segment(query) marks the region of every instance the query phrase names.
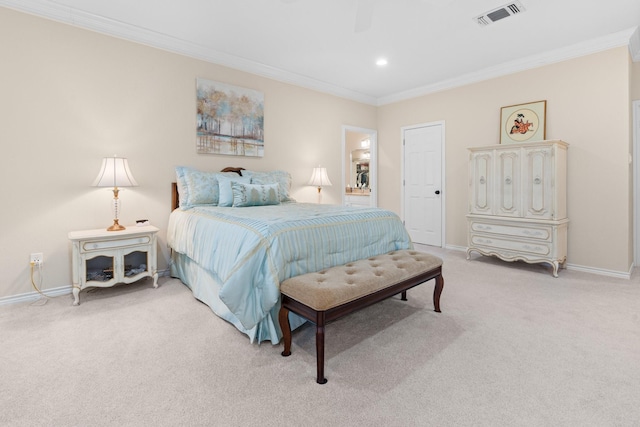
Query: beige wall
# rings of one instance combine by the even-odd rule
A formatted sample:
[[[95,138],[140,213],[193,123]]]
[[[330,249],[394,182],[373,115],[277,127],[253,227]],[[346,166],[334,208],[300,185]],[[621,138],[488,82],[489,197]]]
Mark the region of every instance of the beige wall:
[[[629,99],[640,99],[640,66],[629,63],[627,48],[619,48],[573,60],[377,108],[12,11],[0,7],[0,56],[2,63],[0,125],[0,168],[5,206],[1,213],[0,298],[30,292],[28,254],[43,251],[45,263],[43,290],[70,285],[70,249],[66,234],[72,230],[105,227],[112,222],[110,191],[90,187],[104,156],[117,155],[128,157],[139,186],[121,192],[123,224],[145,217],[160,228],[159,268],[167,268],[168,251],[164,237],[169,211],[169,187],[176,165],[188,165],[211,171],[230,165],[258,170],[285,169],[293,173],[293,195],[300,201],[315,201],[315,190],[305,185],[315,164],[326,166],[331,179],[340,182],[341,125],[378,129],[379,161],[379,205],[400,213],[401,126],[444,120],[446,124],[446,245],[466,247],[467,175],[467,147],[497,143],[500,106],[547,99],[547,137],[569,142],[569,264],[626,273],[631,263],[629,136]],[[262,91],[265,95],[265,157],[260,159],[195,154],[195,80],[197,76]],[[340,203],[340,184],[323,189],[324,203]]]
[[[401,159],[400,127],[444,120],[446,132],[446,245],[466,247],[467,179],[467,147],[499,143],[500,107],[540,100],[547,100],[547,139],[562,139],[570,144],[568,155],[568,189],[569,237],[568,262],[573,265],[618,272],[628,272],[631,264],[630,198],[629,135],[629,55],[626,46],[603,52],[381,107],[378,112],[380,193],[379,206],[399,210],[401,203],[400,169]]]
[[[145,217],[161,229],[159,249],[159,269],[167,268],[168,251],[165,236],[170,204],[170,187],[176,165],[187,165],[214,171],[230,165],[258,170],[287,169],[293,176],[293,195],[300,201],[316,202],[315,189],[306,186],[313,167],[319,163],[328,168],[330,179],[340,184],[341,167],[342,125],[376,128],[376,108],[88,31],[0,8],[0,55],[2,67],[0,114],[2,124],[0,128],[2,195],[5,205],[1,212],[0,255],[0,298],[32,291],[29,276],[29,255],[33,252],[44,252],[44,289],[71,285],[70,248],[67,238],[68,231],[106,227],[112,222],[110,190],[89,187],[99,170],[102,157],[116,154],[127,158],[140,186],[122,191],[122,224],[128,224]],[[197,76],[262,91],[265,97],[265,155],[262,159],[195,154],[195,81]],[[339,184],[323,189],[324,203],[341,203],[341,190]]]

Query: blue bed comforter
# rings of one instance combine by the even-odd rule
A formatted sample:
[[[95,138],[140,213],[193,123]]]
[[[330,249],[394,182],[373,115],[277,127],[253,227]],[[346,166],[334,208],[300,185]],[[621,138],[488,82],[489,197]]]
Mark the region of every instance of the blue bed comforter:
[[[261,322],[279,302],[279,283],[288,278],[399,249],[412,248],[412,243],[399,217],[393,212],[376,208],[359,208],[301,203],[288,203],[279,205],[250,207],[196,207],[185,211],[177,209],[171,214],[167,234],[167,242],[174,251],[185,255],[212,274],[220,285],[218,297],[248,330]]]

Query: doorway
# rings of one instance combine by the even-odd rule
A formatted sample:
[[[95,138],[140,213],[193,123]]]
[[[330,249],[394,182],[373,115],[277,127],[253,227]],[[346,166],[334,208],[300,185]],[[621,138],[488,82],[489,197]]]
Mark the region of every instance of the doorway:
[[[377,130],[342,125],[342,204],[350,206],[377,207]]]
[[[413,242],[438,247],[442,247],[445,241],[445,216],[444,212],[445,204],[444,181],[444,121],[404,127],[401,129],[403,145],[402,170],[402,210],[406,228],[410,235]]]

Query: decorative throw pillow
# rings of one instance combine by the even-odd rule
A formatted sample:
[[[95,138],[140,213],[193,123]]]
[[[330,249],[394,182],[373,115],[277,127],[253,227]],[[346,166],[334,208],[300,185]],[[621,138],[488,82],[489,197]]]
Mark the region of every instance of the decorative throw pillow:
[[[230,176],[218,175],[219,191],[219,197],[218,206],[225,207],[229,207],[233,206],[234,198],[232,188],[231,186],[233,182],[237,182],[247,184],[251,183],[249,177],[242,176],[228,177]]]
[[[275,205],[280,203],[279,191],[277,183],[261,185],[263,184],[248,184],[232,181],[231,186],[233,194],[233,207],[239,207],[256,206]]]
[[[291,176],[288,172],[280,170],[265,172],[257,172],[244,170],[242,175],[251,177],[251,184],[266,184],[277,183],[279,187],[280,201],[283,202],[296,202],[290,195],[291,182],[292,182]]]
[[[202,172],[192,168],[179,166],[176,170],[177,185],[179,194],[179,204],[181,209],[188,209],[196,205],[217,205],[219,196],[217,173],[209,172]]]

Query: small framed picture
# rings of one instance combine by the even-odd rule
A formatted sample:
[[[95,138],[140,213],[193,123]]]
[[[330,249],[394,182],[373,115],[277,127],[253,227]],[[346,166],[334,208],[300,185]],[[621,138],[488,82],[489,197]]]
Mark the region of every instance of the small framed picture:
[[[500,130],[500,144],[530,142],[545,140],[546,136],[546,100],[543,100],[530,103],[501,107]]]

